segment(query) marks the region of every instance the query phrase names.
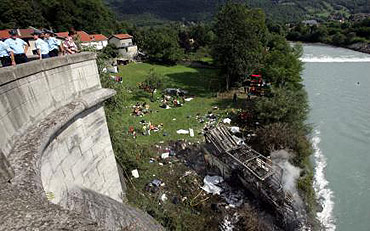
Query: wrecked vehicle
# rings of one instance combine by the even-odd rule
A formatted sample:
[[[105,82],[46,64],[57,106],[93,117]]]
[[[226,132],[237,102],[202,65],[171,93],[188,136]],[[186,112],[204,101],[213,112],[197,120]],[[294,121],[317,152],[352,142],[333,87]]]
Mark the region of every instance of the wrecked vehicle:
[[[236,176],[247,190],[272,207],[280,219],[285,230],[298,230],[305,226],[306,222],[305,210],[295,201],[292,194],[283,188],[282,181],[284,172],[282,168],[250,147],[243,143],[238,143],[236,138],[230,132],[226,126],[222,125],[216,127],[205,132],[205,138],[207,143],[204,149],[206,162],[211,166],[216,167],[224,178],[229,178],[232,176]]]

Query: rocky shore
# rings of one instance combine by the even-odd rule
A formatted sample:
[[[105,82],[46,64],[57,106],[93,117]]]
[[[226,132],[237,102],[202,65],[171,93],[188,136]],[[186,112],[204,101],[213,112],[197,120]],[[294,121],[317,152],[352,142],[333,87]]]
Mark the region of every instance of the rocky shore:
[[[370,44],[368,43],[353,43],[355,44],[348,45],[346,48],[361,52],[365,53],[370,54]]]

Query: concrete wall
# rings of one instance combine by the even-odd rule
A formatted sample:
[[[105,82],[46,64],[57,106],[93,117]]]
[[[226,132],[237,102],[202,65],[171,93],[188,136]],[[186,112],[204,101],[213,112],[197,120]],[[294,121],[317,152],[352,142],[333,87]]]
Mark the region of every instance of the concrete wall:
[[[95,60],[95,55],[90,53],[84,53],[71,56],[67,56],[35,61],[13,67],[9,67],[0,69],[0,134],[2,134],[0,141],[0,147],[6,157],[11,149],[16,136],[24,133],[25,129],[61,106],[81,96],[84,92],[96,89],[101,88],[99,77]]]
[[[35,61],[20,65],[0,69],[0,158],[0,180],[1,186],[0,195],[0,230],[52,230],[61,229],[84,230],[120,230],[133,225],[139,230],[158,230],[163,229],[150,216],[123,203],[124,187],[115,159],[106,122],[103,101],[113,96],[115,92],[109,89],[102,89],[95,60],[95,53],[82,53],[74,55]]]
[[[110,140],[105,118],[105,113],[103,107],[99,107],[91,109],[81,115],[76,119],[66,128],[58,134],[57,138],[50,143],[42,156],[41,169],[41,177],[44,189],[51,202],[59,204],[66,192],[76,186],[86,188],[110,197],[121,202],[124,196],[124,192],[121,186],[115,159]]]

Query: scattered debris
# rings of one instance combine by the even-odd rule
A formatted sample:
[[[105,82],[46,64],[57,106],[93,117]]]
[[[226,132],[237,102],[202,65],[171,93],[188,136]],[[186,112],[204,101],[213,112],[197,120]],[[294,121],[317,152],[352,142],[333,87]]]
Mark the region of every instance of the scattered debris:
[[[160,198],[161,201],[164,202],[168,199],[165,193],[163,193]]]
[[[164,91],[165,93],[169,95],[184,96],[187,94],[188,94],[188,92],[184,90],[177,88],[166,88]]]
[[[161,154],[161,158],[164,159],[168,158],[170,154],[169,152],[166,152]]]
[[[203,180],[204,184],[201,188],[208,193],[210,193],[214,195],[220,195],[223,189],[216,185],[224,181],[222,177],[220,176],[211,176],[207,175]]]
[[[121,76],[110,76],[110,78],[116,82],[121,83],[123,82],[123,80]]]
[[[111,73],[118,73],[118,66],[109,66],[111,67],[107,67],[106,70]]]
[[[181,130],[177,130],[177,134],[189,134],[189,131],[188,130],[180,129]]]
[[[149,192],[156,193],[160,188],[163,184],[163,182],[162,181],[158,179],[154,179],[145,186],[145,190]]]
[[[223,118],[223,123],[226,124],[230,124],[231,123],[231,119],[229,118],[225,118],[224,120]]]
[[[135,178],[139,178],[139,173],[137,169],[133,169],[135,170],[131,170],[133,171],[131,172],[133,177]]]
[[[194,137],[194,130],[190,128],[189,129],[190,137]]]
[[[235,227],[234,224],[235,224],[239,221],[240,217],[241,216],[237,213],[235,213],[232,215],[227,214],[224,218],[222,222],[219,227],[220,231],[233,231]]]
[[[172,203],[176,205],[180,203],[180,201],[178,197],[176,195],[174,198],[173,196]]]
[[[195,98],[189,97],[191,98],[185,98],[185,101],[189,102],[190,101],[194,99]]]
[[[229,128],[230,130],[233,134],[240,133],[240,128],[236,126],[233,126]]]

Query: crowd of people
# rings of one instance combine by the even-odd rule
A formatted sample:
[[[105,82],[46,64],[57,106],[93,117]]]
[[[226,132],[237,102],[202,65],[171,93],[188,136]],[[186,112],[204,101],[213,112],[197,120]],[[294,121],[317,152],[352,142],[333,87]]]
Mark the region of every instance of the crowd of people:
[[[43,30],[34,30],[32,34],[35,41],[36,54],[37,54],[39,59],[44,59],[57,56],[69,54],[73,54],[79,52],[78,46],[76,44],[74,40],[77,32],[71,31],[68,34],[68,35],[63,42],[56,38],[54,32],[50,30],[45,29]],[[0,42],[0,58],[2,66],[3,67],[20,64],[23,63],[28,62],[27,52],[30,46],[22,39],[17,36],[17,30],[10,30],[9,33],[10,37]]]

